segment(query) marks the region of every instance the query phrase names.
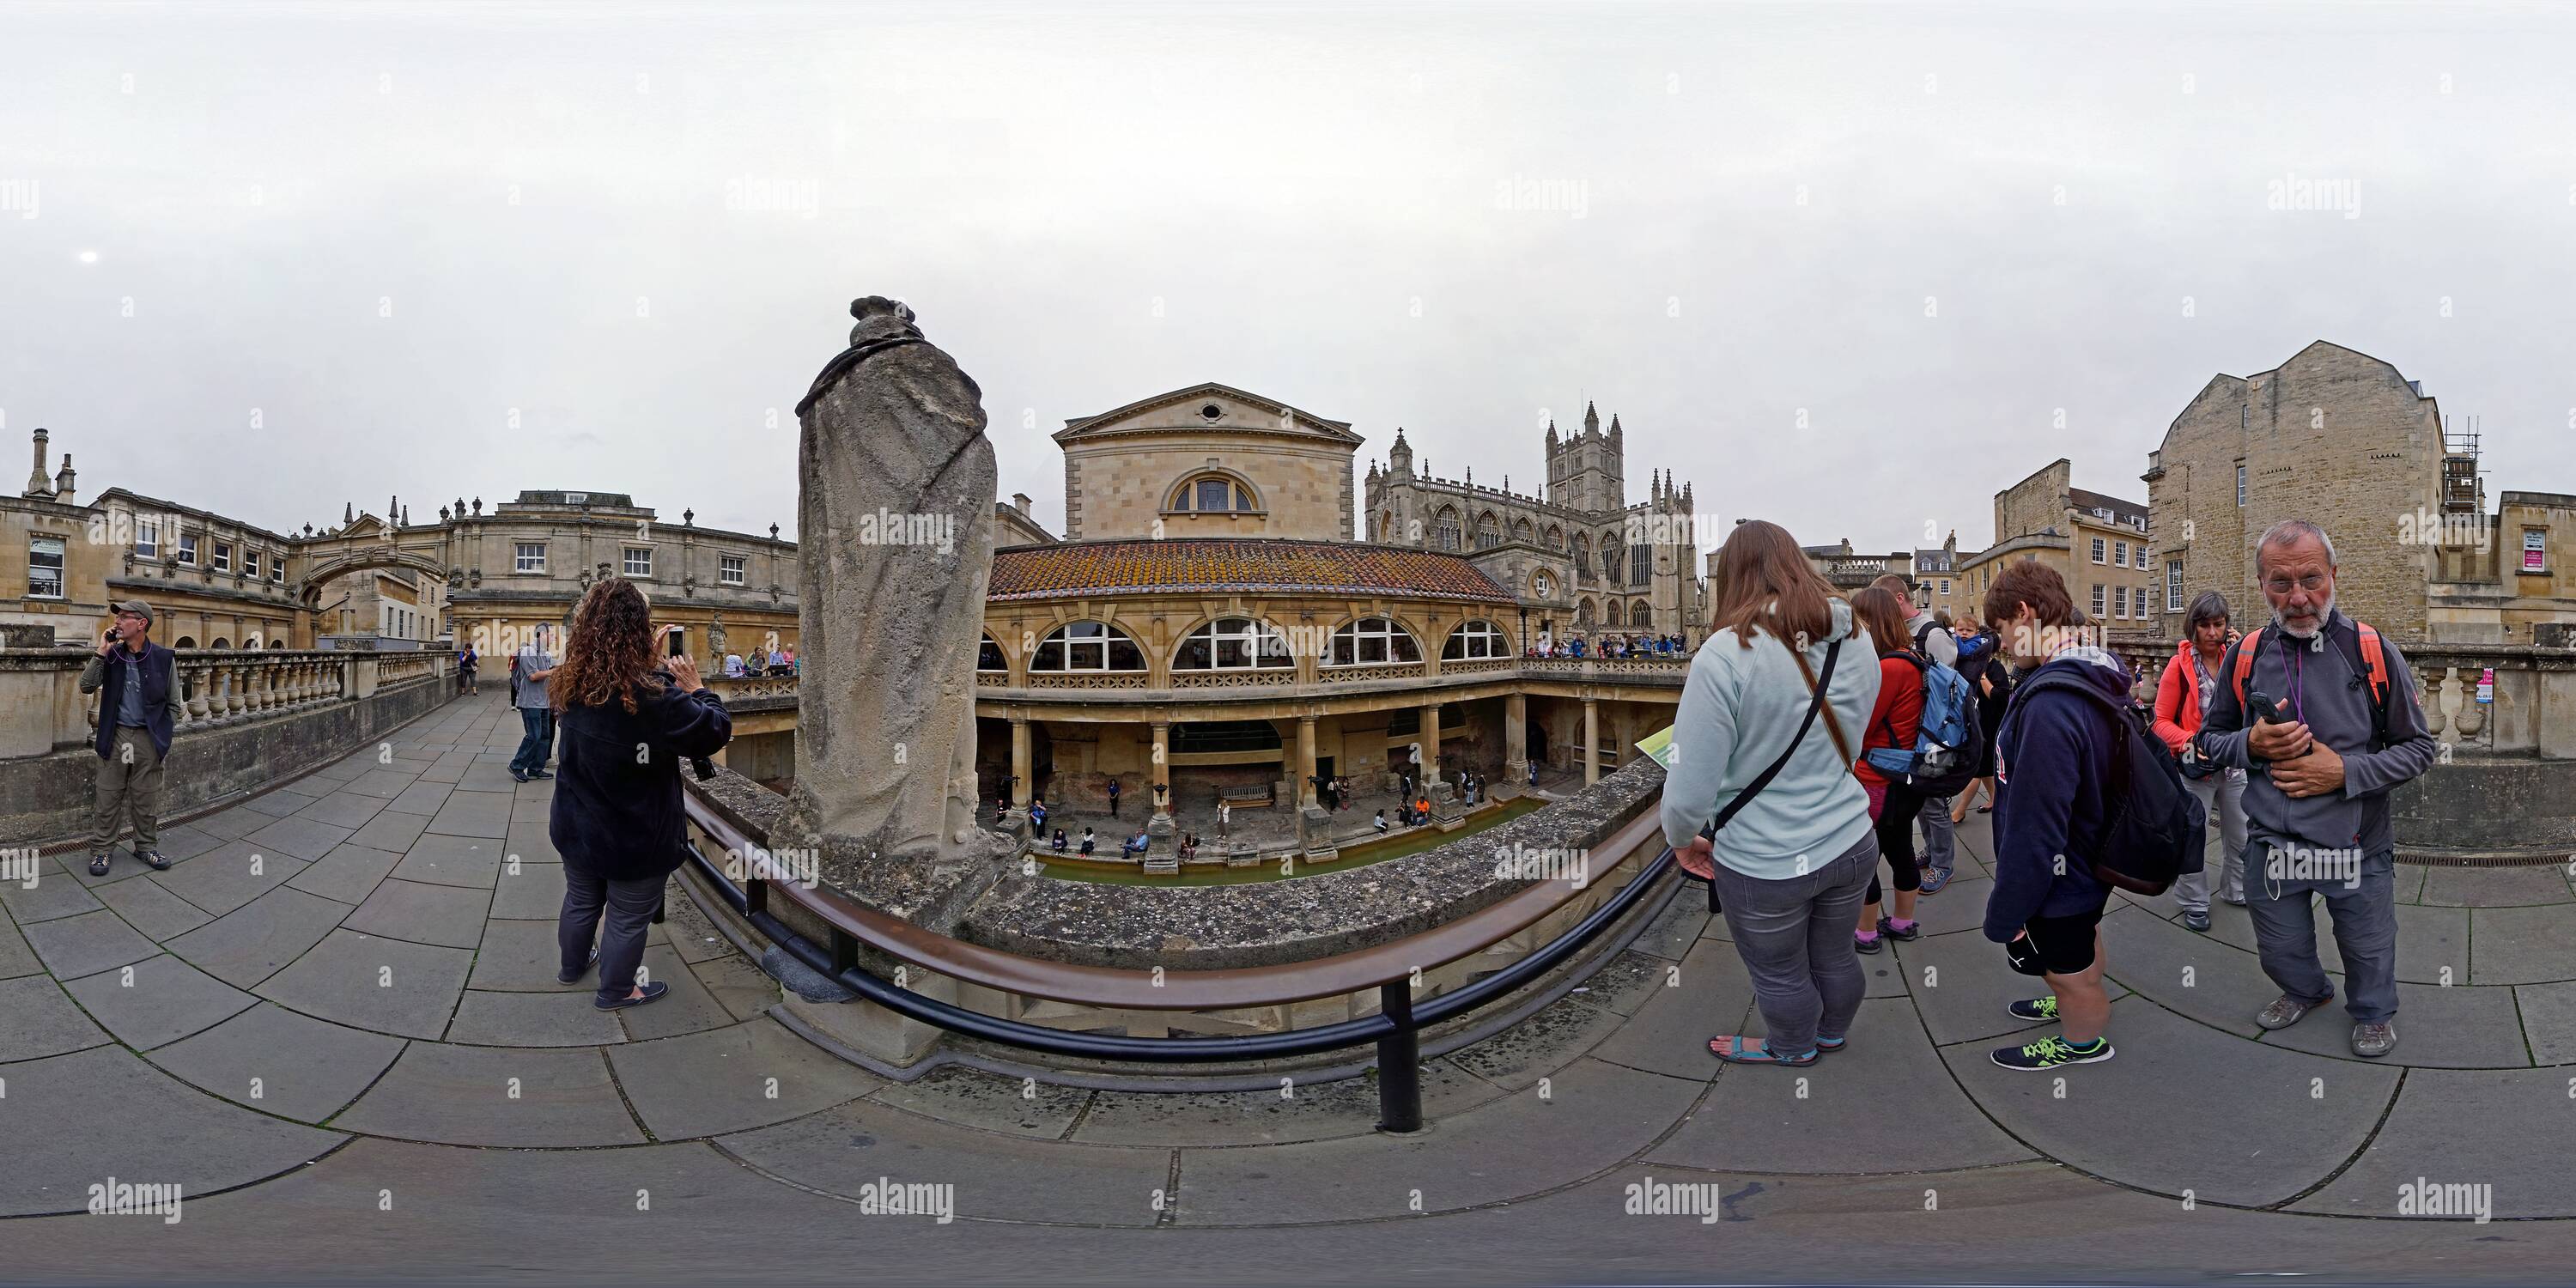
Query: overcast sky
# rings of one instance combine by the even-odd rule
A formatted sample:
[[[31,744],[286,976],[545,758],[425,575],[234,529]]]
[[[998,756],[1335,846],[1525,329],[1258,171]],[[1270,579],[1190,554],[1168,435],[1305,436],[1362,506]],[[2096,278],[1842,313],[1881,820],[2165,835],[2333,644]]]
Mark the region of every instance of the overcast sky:
[[[1812,543],[1986,545],[1994,492],[2062,454],[2079,485],[2143,501],[2145,453],[2212,374],[2264,371],[2320,337],[2387,359],[2485,432],[2491,491],[2576,489],[2576,10],[2440,5],[1347,6],[889,6],[0,7],[0,460],[38,424],[73,454],[84,496],[114,483],[285,530],[402,495],[422,522],[445,500],[539,488],[611,490],[714,527],[794,530],[795,400],[845,339],[852,296],[899,295],[984,389],[1003,481],[1061,530],[1063,420],[1208,379],[1351,422],[1380,461],[1400,424],[1434,472],[1527,490],[1543,476],[1538,426],[1577,424],[1586,398],[1625,419],[1632,500],[1659,466],[1693,482],[1703,514],[1775,518]],[[2290,183],[2319,181],[2328,210],[2272,208]]]

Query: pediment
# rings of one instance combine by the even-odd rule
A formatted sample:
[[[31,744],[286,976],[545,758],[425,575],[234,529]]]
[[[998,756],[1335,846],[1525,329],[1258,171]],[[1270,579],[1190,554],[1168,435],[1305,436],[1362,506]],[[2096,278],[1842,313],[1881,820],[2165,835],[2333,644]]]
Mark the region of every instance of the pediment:
[[[1059,444],[1109,436],[1170,431],[1224,430],[1314,438],[1353,448],[1365,440],[1345,423],[1310,414],[1277,399],[1260,396],[1219,383],[1208,382],[1161,394],[1092,416],[1070,420],[1052,437]]]

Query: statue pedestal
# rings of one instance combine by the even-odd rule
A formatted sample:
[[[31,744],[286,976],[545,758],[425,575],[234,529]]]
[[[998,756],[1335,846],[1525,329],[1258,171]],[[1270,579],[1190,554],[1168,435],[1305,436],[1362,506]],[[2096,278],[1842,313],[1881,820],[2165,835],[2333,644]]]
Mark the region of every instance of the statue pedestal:
[[[1452,783],[1443,782],[1432,785],[1430,792],[1432,807],[1432,825],[1438,830],[1445,832],[1458,830],[1463,826],[1465,809]]]

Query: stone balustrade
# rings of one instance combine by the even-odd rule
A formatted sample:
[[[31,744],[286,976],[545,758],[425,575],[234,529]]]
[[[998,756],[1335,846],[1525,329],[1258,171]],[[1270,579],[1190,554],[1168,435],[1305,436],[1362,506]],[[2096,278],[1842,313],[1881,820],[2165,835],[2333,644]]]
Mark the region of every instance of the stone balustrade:
[[[231,726],[368,697],[384,689],[445,681],[453,662],[443,651],[385,654],[324,650],[252,650],[180,650],[174,658],[182,708],[174,732]],[[81,693],[77,682],[92,654],[85,649],[0,649],[0,759],[39,755],[92,742],[99,718],[99,693]]]
[[[2504,756],[2535,756],[2548,760],[2576,760],[2576,649],[2507,645],[2419,644],[2404,647],[2408,663],[2416,676],[2427,724],[2436,738],[2453,751]],[[2486,701],[2479,701],[2482,682],[2491,679]]]

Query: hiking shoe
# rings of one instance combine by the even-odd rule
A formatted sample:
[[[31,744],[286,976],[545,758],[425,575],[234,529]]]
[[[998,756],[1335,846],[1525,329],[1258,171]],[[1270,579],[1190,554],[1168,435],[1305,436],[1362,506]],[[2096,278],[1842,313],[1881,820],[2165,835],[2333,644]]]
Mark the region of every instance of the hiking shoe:
[[[2208,932],[2212,926],[2207,910],[2185,910],[2180,921],[2187,929],[2197,932]]]
[[[595,1008],[603,1010],[624,1009],[644,1005],[657,1000],[667,994],[669,985],[659,981],[642,986],[642,996],[629,996],[607,1001],[594,1001]]]
[[[2105,1038],[2098,1038],[2088,1047],[2077,1047],[2060,1036],[2052,1035],[2023,1046],[1997,1048],[1990,1054],[1994,1063],[2005,1068],[2032,1071],[2046,1070],[2066,1065],[2097,1062],[2111,1058],[2115,1051]]]
[[[2298,999],[2285,994],[2266,1006],[2255,1018],[2259,1026],[2267,1030],[2280,1030],[2295,1024],[2307,1014],[2331,1001],[2331,997],[2309,1001]]]
[[[2015,1001],[2008,1005],[2008,1013],[2015,1018],[2030,1022],[2043,1022],[2056,1020],[2058,1016],[2057,998],[2053,994],[2035,999]]]
[[[136,850],[136,857],[156,871],[168,871],[173,867],[172,861],[163,856],[156,849]]]
[[[2376,1058],[2386,1056],[2396,1044],[2397,1036],[2391,1022],[2357,1023],[2353,1028],[2350,1041],[2353,1053],[2366,1058]]]
[[[1892,918],[1883,916],[1879,921],[1878,926],[1881,937],[1910,942],[1919,938],[1921,933],[1919,921],[1901,929],[1896,926]]]
[[[1952,878],[1953,870],[1945,868],[1927,868],[1921,872],[1918,894],[1925,896],[1935,894],[1947,885]]]
[[[1875,936],[1863,938],[1855,934],[1855,951],[1862,954],[1876,954],[1882,951],[1883,942],[1882,938]]]
[[[88,864],[88,874],[99,878],[108,875],[111,861],[109,853],[101,850],[92,854]]]

